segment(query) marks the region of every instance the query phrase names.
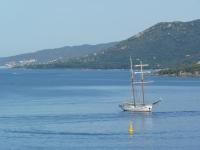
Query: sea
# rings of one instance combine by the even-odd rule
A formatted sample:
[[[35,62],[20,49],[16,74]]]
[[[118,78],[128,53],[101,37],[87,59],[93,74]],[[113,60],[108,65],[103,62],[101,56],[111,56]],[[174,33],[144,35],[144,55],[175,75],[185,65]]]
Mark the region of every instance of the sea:
[[[142,150],[146,149],[151,150],[200,150],[200,78],[196,77],[175,77],[146,75],[145,79],[149,81],[154,81],[145,86],[145,102],[150,103],[159,99],[163,100],[158,105],[153,106],[153,112],[139,113],[124,112],[118,106],[123,102],[131,99],[131,91],[130,74],[128,70],[81,70],[59,69],[46,70],[6,69],[0,69],[0,149],[3,150],[134,150]],[[140,85],[136,86],[136,97],[139,102],[141,98]],[[131,122],[133,125],[133,134],[129,134],[128,129]]]

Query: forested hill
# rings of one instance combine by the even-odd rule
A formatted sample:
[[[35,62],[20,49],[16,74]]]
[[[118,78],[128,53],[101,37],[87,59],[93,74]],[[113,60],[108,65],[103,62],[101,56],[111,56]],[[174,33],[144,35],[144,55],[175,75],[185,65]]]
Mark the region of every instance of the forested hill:
[[[162,22],[155,25],[127,39],[113,44],[113,43],[107,47],[102,48],[98,51],[94,51],[86,55],[81,54],[77,57],[75,57],[68,59],[59,59],[55,61],[41,64],[31,64],[25,65],[22,67],[33,68],[97,68],[101,69],[124,68],[129,68],[129,57],[132,56],[134,64],[138,63],[139,60],[143,60],[144,63],[148,63],[150,66],[150,68],[163,68],[177,66],[181,64],[194,64],[200,60],[200,20],[195,20],[188,22]]]
[[[115,45],[116,43],[117,42],[112,42],[110,43],[100,44],[94,45],[84,44],[86,45],[72,46],[66,46],[58,48],[41,50],[31,53],[27,53],[19,55],[8,57],[0,58],[0,65],[18,65],[37,64],[45,64],[52,63],[58,61],[65,61],[69,59],[83,56],[87,56],[87,55],[92,53],[92,54],[108,48]]]
[[[125,40],[120,42],[113,46],[103,50],[97,53],[88,55],[89,56],[83,56],[75,59],[71,59],[66,61],[60,61],[48,64],[33,66],[32,67],[52,68],[56,67],[65,68],[128,68],[129,64],[129,57],[132,56],[134,63],[138,63],[138,60],[143,60],[144,63],[149,63],[151,68],[156,68],[171,67],[176,65],[185,64],[196,63],[200,58],[200,20],[195,20],[188,22],[162,22],[155,25]]]
[[[92,66],[90,67],[105,68],[127,68],[128,64],[129,57],[132,56],[134,62],[136,63],[138,59],[142,59],[145,63],[149,63],[153,67],[167,67],[184,63],[190,63],[197,62],[200,57],[200,20],[197,20],[189,22],[169,22],[159,23],[136,35],[127,39],[127,40],[122,41],[118,44],[96,55],[89,55],[91,56],[81,58],[80,60],[83,67]]]

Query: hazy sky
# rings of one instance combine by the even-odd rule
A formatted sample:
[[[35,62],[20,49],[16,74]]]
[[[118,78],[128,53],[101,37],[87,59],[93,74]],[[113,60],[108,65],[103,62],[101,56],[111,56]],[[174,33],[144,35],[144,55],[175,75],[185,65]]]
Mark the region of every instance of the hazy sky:
[[[68,45],[93,44],[123,40],[161,21],[188,21],[196,19],[200,19],[200,0],[0,0],[0,57],[12,55],[44,49],[60,47]]]

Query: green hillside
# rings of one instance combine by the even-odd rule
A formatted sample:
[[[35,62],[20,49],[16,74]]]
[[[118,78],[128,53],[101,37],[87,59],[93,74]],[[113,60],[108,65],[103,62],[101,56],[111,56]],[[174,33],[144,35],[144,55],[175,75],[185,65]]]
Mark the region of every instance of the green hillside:
[[[132,56],[134,64],[138,63],[138,60],[143,60],[144,63],[149,63],[151,68],[160,68],[171,67],[176,66],[182,64],[189,64],[196,63],[200,58],[200,20],[196,20],[188,22],[165,22],[159,23],[134,36],[122,41],[117,44],[113,46],[95,53],[89,55],[63,61],[59,61],[52,63],[35,65],[27,66],[25,67],[36,68],[101,68],[105,69],[110,68],[128,68],[129,64],[129,57]]]
[[[62,62],[67,60],[73,58],[84,56],[92,53],[92,54],[96,52],[96,53],[104,49],[106,49],[115,45],[116,43],[117,42],[112,42],[110,43],[101,44],[93,45],[88,45],[88,44],[76,46],[66,46],[58,48],[41,50],[31,53],[27,53],[19,55],[8,57],[0,58],[0,65],[5,65],[10,63],[13,64],[19,65],[23,65],[24,64],[20,62],[25,62],[30,60],[34,60],[34,63],[31,64],[46,64],[59,61],[63,61]]]

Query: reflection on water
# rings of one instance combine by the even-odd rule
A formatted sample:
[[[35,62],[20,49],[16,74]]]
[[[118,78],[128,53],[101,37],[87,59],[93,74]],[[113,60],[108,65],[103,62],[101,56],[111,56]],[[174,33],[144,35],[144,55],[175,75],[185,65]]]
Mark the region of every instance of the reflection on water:
[[[132,119],[129,124],[128,132],[130,136],[131,139],[134,131]]]
[[[129,117],[130,122],[129,120],[128,132],[130,136],[131,140],[133,136],[133,135],[138,133],[140,132],[144,132],[146,130],[150,130],[148,131],[152,130],[153,126],[152,116],[152,112],[124,112],[126,113],[130,116]],[[132,133],[130,130],[132,127]]]

